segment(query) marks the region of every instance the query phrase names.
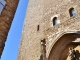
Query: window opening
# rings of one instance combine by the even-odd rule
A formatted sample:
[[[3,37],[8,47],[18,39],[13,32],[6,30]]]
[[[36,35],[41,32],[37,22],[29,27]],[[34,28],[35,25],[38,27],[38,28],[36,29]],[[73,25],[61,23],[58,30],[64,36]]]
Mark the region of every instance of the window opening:
[[[6,3],[4,0],[0,0],[0,15]]]
[[[69,11],[70,17],[77,15],[76,14],[76,10],[75,12],[74,8],[70,8]]]
[[[40,27],[38,24],[37,29],[38,32],[40,28]]]
[[[60,19],[59,21],[56,16],[55,18],[54,16],[53,21],[53,26],[54,26],[60,23]]]

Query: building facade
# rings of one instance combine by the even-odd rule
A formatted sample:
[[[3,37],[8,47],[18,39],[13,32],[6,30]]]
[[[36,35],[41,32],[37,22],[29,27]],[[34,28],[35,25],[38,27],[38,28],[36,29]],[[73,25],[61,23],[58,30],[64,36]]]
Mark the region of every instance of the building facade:
[[[0,0],[0,57],[1,57],[3,50],[4,49],[7,36],[12,22],[16,11],[17,5],[18,7],[18,3],[19,1],[18,0],[14,1],[15,0]]]
[[[74,47],[73,48],[79,51],[80,49],[79,49],[76,49],[77,45],[80,48],[79,42],[80,40],[80,0],[29,0],[28,7],[27,7],[25,19],[23,28],[21,40],[18,56],[18,60],[66,60],[68,56],[68,54],[67,56],[70,47]]]

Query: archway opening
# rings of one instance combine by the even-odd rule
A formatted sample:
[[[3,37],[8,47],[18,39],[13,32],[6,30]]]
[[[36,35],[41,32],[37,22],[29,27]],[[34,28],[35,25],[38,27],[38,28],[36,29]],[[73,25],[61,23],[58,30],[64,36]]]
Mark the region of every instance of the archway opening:
[[[63,35],[54,45],[51,50],[50,54],[48,58],[48,60],[66,60],[68,56],[69,48],[70,47],[76,48],[80,43],[73,43],[73,41],[74,41],[78,38],[80,38],[80,34],[74,33],[70,33]]]

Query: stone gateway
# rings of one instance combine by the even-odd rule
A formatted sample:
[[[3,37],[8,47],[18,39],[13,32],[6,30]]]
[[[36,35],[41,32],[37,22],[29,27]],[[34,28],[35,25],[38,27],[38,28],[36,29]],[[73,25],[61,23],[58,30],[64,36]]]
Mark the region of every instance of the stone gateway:
[[[76,51],[75,53],[75,57],[76,59],[80,59],[80,55],[79,55],[80,53],[80,0],[29,0],[28,7],[27,7],[25,19],[23,28],[21,40],[19,50],[18,56],[18,60],[68,60],[66,59],[71,60],[69,59],[68,58],[69,48],[74,47],[72,48]],[[79,54],[77,54],[78,52]]]

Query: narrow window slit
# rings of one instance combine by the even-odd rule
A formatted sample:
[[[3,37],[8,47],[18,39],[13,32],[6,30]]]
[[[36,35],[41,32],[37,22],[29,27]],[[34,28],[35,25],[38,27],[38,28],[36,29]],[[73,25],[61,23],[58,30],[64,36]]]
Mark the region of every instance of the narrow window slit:
[[[39,31],[40,30],[40,26],[38,25],[37,27],[37,31]]]

